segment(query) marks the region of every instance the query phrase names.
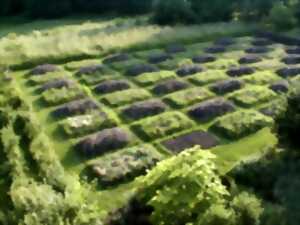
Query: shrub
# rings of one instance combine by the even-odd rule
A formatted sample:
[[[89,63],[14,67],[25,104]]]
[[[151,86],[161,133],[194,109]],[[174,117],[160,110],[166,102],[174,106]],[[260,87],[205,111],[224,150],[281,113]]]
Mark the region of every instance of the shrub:
[[[155,209],[151,217],[155,224],[185,224],[193,221],[191,214],[200,215],[208,210],[212,205],[224,203],[224,198],[230,195],[222,184],[220,179],[217,174],[215,164],[211,161],[216,157],[209,152],[200,151],[199,147],[195,147],[167,160],[163,161],[156,166],[142,181],[143,186],[145,187],[143,191],[143,198]]]
[[[122,6],[119,10],[122,12],[132,14],[144,13],[150,11],[152,8],[152,4],[153,0],[124,0],[120,2],[122,2]]]
[[[283,2],[278,2],[274,4],[270,12],[268,19],[273,27],[277,30],[287,30],[293,27],[296,23],[296,19],[293,11],[291,7],[286,6]]]
[[[149,205],[153,207],[153,211],[151,218],[154,224],[187,224],[210,225],[236,225],[245,224],[257,225],[262,211],[260,200],[254,196],[247,193],[241,193],[235,197],[231,195],[221,181],[220,175],[214,162],[215,156],[211,152],[203,151],[197,146],[161,162],[143,178],[141,180],[140,198]]]
[[[72,117],[70,117],[62,121],[60,124],[65,133],[66,134],[71,137],[74,137],[84,135],[104,128],[108,128],[112,127],[116,125],[116,121],[114,119],[100,113],[98,113],[93,114],[83,115]]]
[[[150,140],[164,137],[164,136],[173,134],[184,129],[185,129],[189,128],[193,126],[193,122],[186,116],[182,113],[178,112],[167,112],[162,114],[161,114],[151,117],[144,119],[133,124],[133,128],[141,135],[143,135],[146,139]]]
[[[239,17],[243,20],[249,21],[253,21],[254,18],[257,22],[257,20],[266,17],[269,13],[275,1],[279,1],[277,0],[240,0],[239,3],[236,4],[236,9],[239,13]]]
[[[154,19],[157,23],[162,24],[182,23],[203,22],[229,21],[232,17],[233,11],[233,0],[229,0],[224,4],[224,0],[157,0],[154,4]]]
[[[144,13],[149,11],[151,10],[152,2],[154,0],[142,0],[144,1],[138,0],[112,0],[108,1],[104,0],[91,0],[87,1],[83,0],[73,0],[74,8],[77,11],[82,11],[98,13],[105,12],[116,12],[132,14]]]
[[[231,139],[239,138],[254,133],[260,129],[267,126],[273,127],[272,126],[274,122],[271,118],[257,112],[255,111],[249,110],[247,111],[238,111],[219,118],[213,126],[213,128],[228,138],[233,138]]]
[[[283,140],[287,141],[287,143],[292,145],[299,146],[300,142],[298,135],[300,128],[300,82],[298,81],[292,85],[292,89],[290,94],[289,95],[288,100],[288,104],[287,108],[286,113],[283,114],[283,117],[279,118],[277,122],[278,122],[278,131],[280,135]]]
[[[193,10],[192,10],[190,2],[186,0],[156,0],[154,3],[154,18],[153,16],[154,21],[158,23],[159,24],[167,24],[182,23],[186,23],[195,22],[195,17]]]
[[[233,10],[233,6],[234,0],[226,0],[224,3],[224,0],[190,0],[193,12],[198,15],[197,16],[197,20],[200,22],[210,22],[223,21],[227,21],[231,19],[232,18]]]
[[[38,18],[53,18],[66,16],[72,12],[72,5],[70,0],[51,1],[51,0],[42,1],[38,0],[28,0],[26,6],[28,15],[31,17]]]
[[[78,88],[77,87],[69,88],[64,88],[66,87],[59,89],[52,89],[48,90],[42,94],[42,98],[45,103],[50,106],[53,106],[65,103],[82,98],[84,97],[84,93]]]

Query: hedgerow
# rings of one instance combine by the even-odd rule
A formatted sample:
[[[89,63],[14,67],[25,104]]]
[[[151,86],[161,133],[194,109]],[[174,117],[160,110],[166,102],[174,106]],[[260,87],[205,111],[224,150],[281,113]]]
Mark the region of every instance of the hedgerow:
[[[5,220],[3,223],[27,225],[38,224],[44,225],[63,224],[78,224],[78,225],[91,224],[98,225],[102,223],[99,218],[103,212],[99,207],[99,203],[100,199],[90,197],[95,195],[90,187],[81,182],[78,177],[65,171],[51,145],[50,141],[37,121],[32,113],[30,108],[20,96],[18,92],[18,84],[12,79],[2,79],[0,95],[4,95],[3,90],[6,89],[5,99],[2,103],[0,109],[6,119],[5,126],[1,127],[0,136],[3,150],[8,160],[9,169],[12,182],[9,189],[12,204],[13,216],[10,218],[0,218],[0,221]],[[33,167],[36,163],[37,168]],[[34,161],[28,161],[29,158]]]

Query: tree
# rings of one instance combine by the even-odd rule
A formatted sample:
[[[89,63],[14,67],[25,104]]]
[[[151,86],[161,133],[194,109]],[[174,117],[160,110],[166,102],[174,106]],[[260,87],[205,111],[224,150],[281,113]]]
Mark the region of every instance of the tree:
[[[171,224],[176,225],[184,224],[207,225],[251,225],[257,225],[262,211],[260,201],[252,195],[245,193],[233,197],[226,187],[222,184],[220,175],[213,160],[216,156],[209,152],[201,150],[199,145],[161,162],[143,178],[141,178],[141,188],[139,191],[141,201],[153,207],[153,212],[151,218],[154,224]]]

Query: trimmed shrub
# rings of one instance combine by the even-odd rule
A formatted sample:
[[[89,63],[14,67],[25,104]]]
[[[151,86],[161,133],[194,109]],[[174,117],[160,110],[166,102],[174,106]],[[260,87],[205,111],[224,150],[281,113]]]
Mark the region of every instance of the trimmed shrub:
[[[150,145],[145,144],[124,149],[107,155],[102,158],[97,160],[89,165],[92,170],[94,174],[102,184],[115,184],[119,182],[127,180],[146,173],[146,170],[151,168],[159,161],[164,157],[154,148]]]
[[[115,93],[108,94],[103,97],[103,101],[108,104],[108,105],[117,107],[120,106],[132,103],[137,101],[141,101],[151,97],[151,94],[147,91],[143,89],[135,88],[134,89],[130,89],[121,91],[113,92]]]
[[[272,127],[274,123],[274,121],[270,118],[262,114],[255,111],[250,110],[248,111],[238,111],[234,113],[224,116],[217,120],[215,124],[213,125],[213,129],[214,129],[222,134],[228,138],[233,139],[240,138],[255,132],[263,128],[264,127],[268,126]]]
[[[194,87],[196,88],[192,88],[185,90],[180,91],[167,95],[165,98],[165,100],[169,102],[172,106],[177,107],[182,107],[186,106],[203,101],[214,96],[214,94],[206,89],[204,88],[200,88]]]
[[[186,115],[179,112],[167,112],[165,113],[148,118],[141,120],[137,122],[132,125],[133,127],[137,132],[139,134],[148,140],[153,140],[159,138],[165,137],[167,135],[171,135],[184,129],[191,128],[194,124]]]

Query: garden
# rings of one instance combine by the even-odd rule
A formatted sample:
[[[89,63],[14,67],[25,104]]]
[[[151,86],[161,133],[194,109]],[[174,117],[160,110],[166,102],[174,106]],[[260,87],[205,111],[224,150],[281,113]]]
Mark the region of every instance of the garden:
[[[81,0],[45,1],[16,1],[4,0],[0,15],[0,70],[0,224],[41,225],[67,224],[124,225],[297,225],[299,220],[299,166],[300,41],[298,28],[300,7],[299,1],[227,1],[168,0],[162,1],[111,1],[107,3],[96,0],[87,3]],[[73,13],[89,13],[78,16]]]

